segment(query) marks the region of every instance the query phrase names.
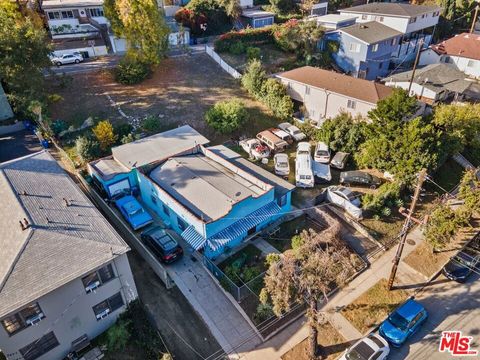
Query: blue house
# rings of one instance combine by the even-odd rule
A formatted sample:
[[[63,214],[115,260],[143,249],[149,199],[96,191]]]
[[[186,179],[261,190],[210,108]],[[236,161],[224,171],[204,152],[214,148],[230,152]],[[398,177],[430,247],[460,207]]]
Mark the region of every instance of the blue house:
[[[114,148],[112,157],[99,160],[109,164],[110,178],[106,177],[105,164],[98,165],[100,161],[89,163],[89,171],[97,183],[104,187],[109,195],[129,187],[138,189],[138,195],[145,204],[161,218],[166,225],[178,233],[195,250],[203,249],[204,255],[210,258],[217,257],[229,248],[233,248],[282,217],[283,213],[291,210],[291,194],[293,185],[250,162],[231,150],[223,146],[205,147],[209,141],[189,126],[182,127]],[[118,172],[126,167],[129,172]],[[113,166],[112,161],[119,165]],[[99,168],[104,170],[101,175]]]
[[[346,73],[359,78],[370,80],[374,80],[388,75],[390,62],[393,52],[397,51],[398,43],[402,34],[398,31],[375,21],[363,23],[358,23],[354,25],[340,28],[334,31],[326,33],[323,40],[323,46],[329,41],[334,41],[338,43],[338,52],[334,53],[333,57],[337,65]]]

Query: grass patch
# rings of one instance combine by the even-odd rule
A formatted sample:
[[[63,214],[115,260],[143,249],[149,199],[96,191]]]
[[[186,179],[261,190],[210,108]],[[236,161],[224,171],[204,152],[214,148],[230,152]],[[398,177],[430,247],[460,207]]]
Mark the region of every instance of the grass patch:
[[[351,344],[342,337],[342,335],[328,322],[320,326],[317,339],[320,346],[321,359],[332,360],[338,358],[341,353]],[[306,360],[310,359],[309,354],[308,337],[291,349],[280,358],[283,360]]]
[[[371,328],[380,324],[386,317],[393,310],[405,300],[407,299],[408,293],[404,290],[398,289],[400,290],[387,291],[387,279],[382,279],[353,302],[342,310],[342,315],[349,321],[363,334],[367,332]]]

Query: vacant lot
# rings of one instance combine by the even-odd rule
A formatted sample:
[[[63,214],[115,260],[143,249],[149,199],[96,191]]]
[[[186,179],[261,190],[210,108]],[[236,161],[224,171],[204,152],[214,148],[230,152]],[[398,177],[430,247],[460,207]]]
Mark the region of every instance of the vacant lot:
[[[260,131],[277,123],[276,119],[259,103],[251,99],[241,87],[238,81],[232,78],[225,72],[206,54],[195,55],[195,56],[171,58],[164,60],[150,78],[138,85],[128,86],[116,83],[109,71],[102,71],[72,75],[71,81],[63,81],[64,87],[53,81],[48,92],[61,95],[64,99],[51,105],[50,110],[52,120],[61,119],[78,127],[89,116],[99,119],[108,119],[114,123],[126,122],[130,118],[141,119],[148,115],[159,116],[166,129],[185,124],[189,124],[215,143],[223,142],[228,137],[217,134],[205,124],[203,117],[206,110],[218,101],[237,97],[242,99],[250,111],[250,123],[236,135],[253,135]],[[127,118],[121,115],[119,109],[123,111]]]

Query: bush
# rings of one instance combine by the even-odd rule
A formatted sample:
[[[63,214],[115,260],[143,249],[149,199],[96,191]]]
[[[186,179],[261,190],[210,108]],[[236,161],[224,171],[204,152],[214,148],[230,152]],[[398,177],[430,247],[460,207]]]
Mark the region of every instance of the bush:
[[[51,129],[54,135],[56,136],[62,132],[68,129],[68,125],[65,121],[61,120],[55,120],[50,126]]]
[[[245,52],[245,48],[244,44],[240,41],[231,45],[229,49],[229,52],[235,55],[239,55]]]
[[[260,303],[257,307],[256,312],[254,315],[254,318],[258,324],[270,318],[275,315],[274,314],[273,309],[271,305],[267,303],[263,304],[264,303]]]
[[[88,162],[94,160],[100,156],[100,146],[98,142],[94,140],[88,138],[83,136],[77,138],[75,142],[75,146],[76,152],[79,158],[84,162]]]
[[[93,133],[98,141],[101,149],[103,151],[109,150],[116,141],[117,140],[117,136],[114,132],[113,126],[111,124],[108,120],[104,120],[106,121],[101,121],[92,129]]]
[[[249,267],[245,267],[243,271],[242,272],[241,277],[244,282],[247,283],[254,279],[261,274],[260,270],[256,267],[255,266],[251,266]]]
[[[389,182],[381,185],[374,194],[365,194],[362,199],[363,208],[367,210],[382,211],[383,214],[387,216],[383,210],[381,209],[386,207],[387,203],[396,203],[400,197],[400,193],[401,187],[397,182]]]
[[[268,268],[269,267],[273,264],[278,262],[281,259],[279,254],[275,253],[270,253],[269,255],[268,253],[265,259],[265,264]]]
[[[140,136],[138,135],[132,134],[134,133],[130,133],[128,134],[123,136],[120,141],[122,143],[120,144],[125,144],[130,143],[139,139],[140,139]]]
[[[273,113],[276,116],[284,120],[289,119],[293,114],[293,103],[291,99],[287,94],[286,87],[281,83],[273,78],[269,78],[263,83],[262,88],[262,93],[264,94],[264,98],[260,100],[265,103]]]
[[[256,47],[249,47],[246,49],[247,59],[249,61],[256,59],[260,59],[261,53],[261,52],[260,48]]]
[[[118,138],[119,139],[121,140],[124,136],[128,136],[131,132],[132,134],[133,129],[132,125],[128,123],[123,123],[114,127],[114,131]]]
[[[301,235],[296,235],[292,237],[291,242],[292,250],[296,251],[298,249],[304,244],[304,240]]]
[[[246,46],[258,45],[262,44],[273,43],[273,36],[270,27],[255,29],[246,29],[239,31],[232,31],[224,34],[219,37],[214,43],[214,47],[216,52],[224,52],[229,51],[230,47],[234,44],[238,42],[242,42]]]
[[[53,94],[48,95],[48,101],[53,104],[54,103],[59,102],[64,100],[64,98],[60,95],[55,93]]]
[[[216,103],[213,107],[209,109],[205,115],[205,119],[208,125],[215,129],[217,131],[224,134],[230,133],[240,128],[248,119],[248,113],[243,103],[237,99],[233,99]]]
[[[231,26],[230,20],[227,15],[224,7],[220,3],[219,1],[213,0],[191,0],[185,7],[177,11],[174,18],[183,25],[190,28],[192,35],[198,36],[203,35],[208,35],[222,33],[228,30]],[[208,24],[205,30],[200,26],[203,24]]]
[[[150,65],[147,64],[138,60],[134,60],[129,58],[123,58],[114,70],[115,80],[120,83],[127,85],[131,85],[139,83],[146,79],[150,75],[151,71]]]
[[[124,319],[118,319],[116,323],[106,331],[106,343],[108,351],[118,351],[124,349],[129,342],[130,338],[130,329],[131,321]]]
[[[241,79],[242,85],[248,92],[251,95],[257,99],[261,99],[263,97],[262,88],[263,84],[267,78],[266,73],[263,68],[259,60],[254,59],[248,63],[246,70],[244,74]]]
[[[157,133],[161,131],[163,127],[158,117],[151,115],[150,115],[146,117],[141,121],[141,126],[142,130],[148,133],[152,134]]]

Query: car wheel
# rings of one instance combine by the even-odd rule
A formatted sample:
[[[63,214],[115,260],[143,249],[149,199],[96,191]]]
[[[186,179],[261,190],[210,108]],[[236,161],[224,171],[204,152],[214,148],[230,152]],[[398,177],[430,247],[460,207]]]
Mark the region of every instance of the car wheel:
[[[350,187],[350,183],[346,182],[341,185],[344,185],[346,187]]]
[[[62,64],[61,62],[57,62],[56,64],[59,68]]]
[[[78,64],[80,62],[77,58],[75,61],[75,64]]]
[[[371,185],[370,188],[371,189],[373,190],[377,188],[377,186],[375,185]]]

